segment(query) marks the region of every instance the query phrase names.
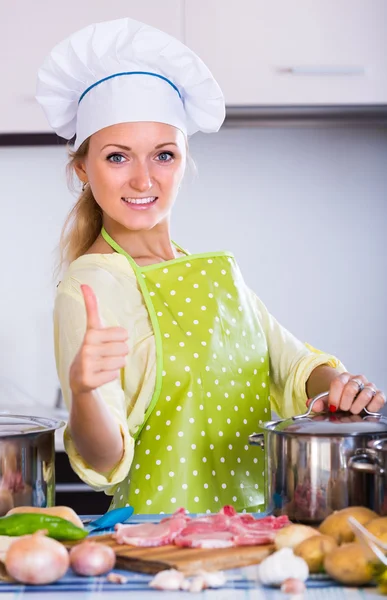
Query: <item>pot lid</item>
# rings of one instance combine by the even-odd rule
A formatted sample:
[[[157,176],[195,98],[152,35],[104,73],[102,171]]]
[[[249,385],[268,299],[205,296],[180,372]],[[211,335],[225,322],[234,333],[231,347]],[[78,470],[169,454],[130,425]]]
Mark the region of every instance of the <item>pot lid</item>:
[[[332,415],[319,415],[304,417],[291,418],[279,421],[274,421],[262,424],[262,428],[284,434],[303,435],[336,436],[355,436],[367,434],[377,435],[382,434],[387,435],[387,419],[381,415],[376,417],[357,415],[353,415],[346,412],[339,412]]]
[[[56,419],[51,419],[40,417],[5,414],[0,414],[0,439],[5,437],[35,434],[51,431],[53,431],[61,427],[65,424],[64,422]]]
[[[387,434],[387,418],[378,413],[371,413],[366,410],[359,415],[355,415],[348,412],[344,412],[313,414],[312,410],[315,402],[328,394],[325,393],[315,397],[304,415],[299,415],[288,419],[264,423],[260,426],[266,430],[270,430],[285,434],[298,435],[341,436],[357,436],[367,434],[375,436],[378,435]]]

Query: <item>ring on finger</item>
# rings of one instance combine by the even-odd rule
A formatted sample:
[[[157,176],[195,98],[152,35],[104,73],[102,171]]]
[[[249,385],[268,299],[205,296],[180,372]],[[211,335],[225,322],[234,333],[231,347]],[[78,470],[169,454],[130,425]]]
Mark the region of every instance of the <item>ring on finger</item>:
[[[356,378],[352,378],[354,379],[350,379],[350,382],[352,382],[358,385],[358,393],[360,393],[364,388],[365,387],[363,382],[360,380]]]
[[[372,398],[376,395],[377,391],[370,385],[365,385],[363,389],[366,390],[370,390],[372,393]]]

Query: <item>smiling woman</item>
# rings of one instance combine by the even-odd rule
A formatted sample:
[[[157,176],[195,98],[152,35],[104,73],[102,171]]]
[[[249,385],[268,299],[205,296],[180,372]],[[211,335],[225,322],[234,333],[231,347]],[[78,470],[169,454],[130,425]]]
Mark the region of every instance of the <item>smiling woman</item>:
[[[182,131],[168,124],[148,122],[150,123],[121,123],[105,128],[91,136],[88,151],[83,161],[75,161],[74,166],[81,181],[89,184],[94,193],[95,200],[103,211],[105,228],[111,233],[112,237],[120,236],[120,229],[133,231],[148,230],[160,225],[168,216],[176,197],[180,183],[184,174],[186,162],[186,146],[185,137]],[[125,146],[124,142],[129,140],[131,147]]]
[[[68,221],[62,241],[65,262],[71,262],[58,288],[55,306],[55,348],[58,373],[70,416],[64,443],[74,469],[85,482],[114,496],[112,506],[132,505],[137,512],[164,513],[183,505],[193,512],[213,512],[230,503],[240,511],[264,510],[264,455],[249,450],[248,438],[258,422],[269,419],[271,408],[285,416],[304,411],[307,397],[329,389],[329,404],[357,413],[366,405],[377,411],[385,399],[363,376],[351,377],[336,358],[306,346],[278,323],[245,284],[234,257],[226,251],[190,255],[170,239],[170,216],[187,163],[187,137],[197,131],[214,132],[220,128],[225,112],[223,96],[210,71],[194,53],[168,35],[129,19],[88,26],[57,46],[39,71],[38,99],[57,133],[70,139],[76,134],[75,150],[69,164],[85,187]]]
[[[69,172],[75,171],[83,185],[83,192],[70,214],[63,229],[61,241],[61,264],[69,263],[86,253],[94,253],[102,250],[111,251],[100,235],[104,217],[105,228],[111,232],[113,237],[119,235],[118,227],[121,223],[125,229],[133,231],[152,228],[168,215],[177,195],[180,184],[185,172],[188,146],[183,132],[172,126],[162,123],[129,123],[116,124],[103,129],[84,141],[76,151],[70,153]],[[131,147],[125,144],[129,140],[133,140],[137,143]],[[174,257],[173,248],[168,257]]]

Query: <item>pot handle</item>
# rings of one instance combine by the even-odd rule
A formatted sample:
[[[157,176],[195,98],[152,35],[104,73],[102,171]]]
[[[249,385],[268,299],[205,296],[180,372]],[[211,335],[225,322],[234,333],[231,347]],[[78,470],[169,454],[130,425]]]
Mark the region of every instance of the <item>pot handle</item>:
[[[296,420],[307,417],[313,412],[313,408],[316,402],[321,399],[325,398],[329,396],[329,392],[327,391],[322,393],[321,393],[313,398],[310,404],[306,413],[299,415],[294,416],[293,419]],[[369,416],[374,416],[379,417],[382,415],[379,413],[372,412],[365,408],[362,410]]]
[[[367,443],[367,447],[371,450],[370,451],[376,452],[377,451],[383,450],[385,449],[380,447],[387,442],[387,437],[385,436],[383,437],[379,437],[375,439],[371,440]]]
[[[263,451],[265,449],[264,434],[262,433],[254,433],[250,435],[249,436],[249,444],[252,445],[256,445],[260,446]]]
[[[350,457],[348,464],[348,468],[355,471],[364,473],[368,473],[376,475],[384,475],[385,472],[383,467],[377,456],[375,455],[374,451],[367,449],[360,449],[356,451],[355,456]]]

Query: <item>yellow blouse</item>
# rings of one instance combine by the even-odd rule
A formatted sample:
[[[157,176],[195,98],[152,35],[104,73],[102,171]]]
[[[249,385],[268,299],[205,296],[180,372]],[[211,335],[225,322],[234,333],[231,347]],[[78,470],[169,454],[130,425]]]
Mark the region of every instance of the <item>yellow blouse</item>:
[[[121,378],[102,386],[98,391],[105,401],[120,427],[124,443],[124,451],[121,461],[110,473],[101,474],[88,465],[77,451],[67,427],[64,434],[64,445],[73,469],[82,480],[97,490],[103,490],[112,496],[116,486],[128,476],[134,453],[133,434],[142,422],[153,395],[156,375],[156,360],[155,339],[148,313],[133,270],[126,258],[118,253],[84,255],[72,263],[58,287],[54,311],[54,334],[56,365],[65,403],[69,411],[72,397],[69,382],[70,366],[81,345],[86,330],[86,315],[80,284],[87,284],[92,287],[97,297],[102,322],[109,327],[118,326],[125,327],[129,334],[129,352]],[[270,361],[270,397],[273,410],[282,417],[287,417],[305,412],[306,394],[306,383],[312,371],[319,365],[327,364],[340,370],[346,371],[340,361],[331,355],[320,352],[302,343],[276,321],[259,299],[254,295],[258,313],[267,339]]]

